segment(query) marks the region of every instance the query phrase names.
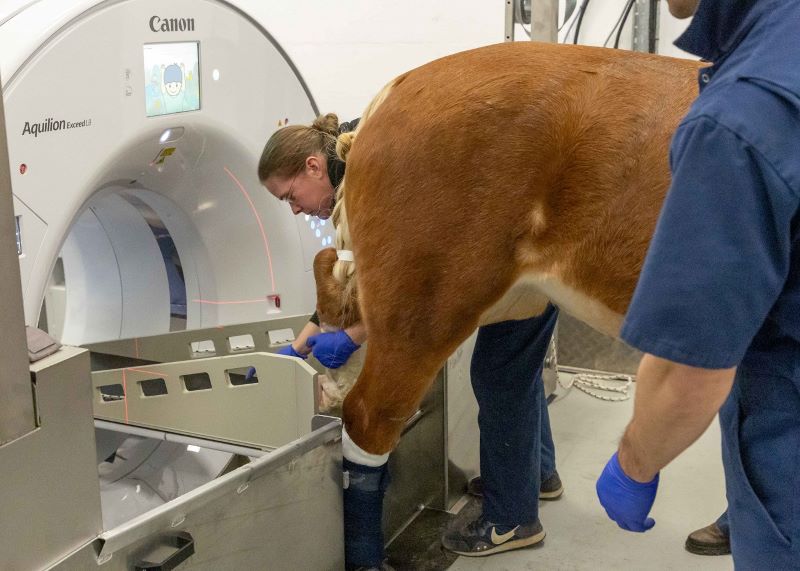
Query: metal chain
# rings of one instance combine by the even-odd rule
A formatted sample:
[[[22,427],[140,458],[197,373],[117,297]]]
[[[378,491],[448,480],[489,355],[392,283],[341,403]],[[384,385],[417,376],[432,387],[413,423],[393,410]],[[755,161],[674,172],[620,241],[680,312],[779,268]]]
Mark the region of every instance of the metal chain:
[[[632,377],[628,375],[610,375],[598,374],[581,373],[573,375],[571,383],[565,384],[561,381],[561,377],[559,374],[559,383],[565,390],[574,387],[583,392],[597,399],[609,402],[621,402],[630,399],[630,386],[632,382]],[[591,390],[592,389],[597,389],[606,393],[619,393],[623,396],[613,397]],[[622,385],[614,385],[613,382],[622,382]]]
[[[558,371],[557,357],[558,353],[558,321],[555,332],[550,340],[549,348],[544,361],[544,368],[555,371],[558,384],[567,391],[573,387],[599,400],[610,402],[622,402],[630,399],[630,387],[633,379],[630,375],[618,374],[606,374],[578,373],[574,374],[570,383],[566,384],[561,380],[562,376]],[[622,396],[613,397],[591,390],[596,389],[605,393],[618,393]],[[620,385],[610,384],[621,382],[625,384]]]

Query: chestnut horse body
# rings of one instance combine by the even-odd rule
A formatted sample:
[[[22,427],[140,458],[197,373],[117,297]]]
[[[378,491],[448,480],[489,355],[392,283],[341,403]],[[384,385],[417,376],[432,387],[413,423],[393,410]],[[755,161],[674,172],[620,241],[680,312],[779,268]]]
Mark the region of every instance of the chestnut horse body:
[[[333,250],[322,251],[316,261],[320,316],[341,328],[361,315],[370,338],[363,370],[343,406],[346,429],[353,442],[369,454],[383,454],[393,449],[403,428],[446,359],[479,325],[538,315],[549,301],[604,333],[616,336],[631,299],[669,182],[668,149],[672,134],[697,93],[697,62],[607,49],[525,42],[496,45],[448,56],[402,75],[389,84],[368,109],[352,139],[335,218],[341,230],[339,249],[352,249],[355,262],[337,260]],[[356,285],[339,282],[349,272]]]

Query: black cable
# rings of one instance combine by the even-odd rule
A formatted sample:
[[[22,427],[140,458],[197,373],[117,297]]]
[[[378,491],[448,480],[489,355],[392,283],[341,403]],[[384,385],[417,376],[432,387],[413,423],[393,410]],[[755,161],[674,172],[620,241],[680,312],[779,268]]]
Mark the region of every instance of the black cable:
[[[576,9],[577,3],[570,12],[568,16],[565,15],[564,20],[561,25],[562,26],[559,26],[557,31],[561,33],[562,30],[570,20],[574,20],[571,17]],[[569,0],[567,0],[567,8],[568,10]],[[654,0],[652,1],[658,2],[658,0]],[[1,23],[0,26],[2,25]]]
[[[658,3],[659,0],[650,0],[648,30],[648,52],[653,54],[657,53],[658,45],[658,12],[659,8]]]
[[[619,15],[619,16],[606,38],[603,44],[603,47],[607,47],[609,43],[614,36],[618,26],[619,26],[623,19],[624,15],[625,5]]]
[[[636,0],[628,0],[621,23],[620,23],[615,39],[614,47],[616,50],[619,46],[621,35],[626,22]]]
[[[573,41],[573,44],[577,44],[580,30],[583,19],[590,0],[585,0],[581,7],[580,11],[577,17],[577,21],[576,28]]]

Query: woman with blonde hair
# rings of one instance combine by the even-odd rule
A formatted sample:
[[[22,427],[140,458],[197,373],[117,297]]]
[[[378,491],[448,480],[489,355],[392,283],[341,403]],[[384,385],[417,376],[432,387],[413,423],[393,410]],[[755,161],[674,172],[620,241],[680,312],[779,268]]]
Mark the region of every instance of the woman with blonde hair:
[[[266,143],[258,165],[258,177],[267,190],[278,199],[287,202],[295,215],[304,214],[326,219],[331,216],[335,202],[336,190],[344,177],[345,164],[337,158],[335,148],[338,135],[355,129],[360,119],[340,123],[336,114],[329,113],[318,117],[309,125],[290,125],[277,130]],[[306,359],[310,352],[326,367],[333,369],[341,367],[366,339],[366,329],[359,323],[340,331],[322,332],[316,312],[292,344],[280,350],[280,354]]]

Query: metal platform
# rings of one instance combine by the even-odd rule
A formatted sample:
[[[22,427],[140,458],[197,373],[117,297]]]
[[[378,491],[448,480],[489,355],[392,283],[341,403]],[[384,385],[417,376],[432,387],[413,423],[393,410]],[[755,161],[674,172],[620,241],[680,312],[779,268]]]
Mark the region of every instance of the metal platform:
[[[92,372],[94,412],[97,419],[165,431],[166,435],[208,438],[212,432],[215,440],[266,451],[302,436],[307,420],[319,413],[317,374],[325,369],[312,358],[305,362],[271,354],[284,346],[308,322],[306,315],[227,327],[177,332],[151,337],[89,344],[94,369],[111,363],[117,368]],[[467,481],[479,471],[477,407],[470,385],[469,368],[474,340],[472,336],[454,353],[438,375],[416,414],[409,419],[400,442],[390,459],[393,482],[385,499],[384,532],[388,540],[394,537],[426,507],[446,511],[461,497]],[[242,382],[250,366],[257,368],[256,382]]]
[[[0,569],[14,570],[50,569],[84,571],[96,568],[111,570],[169,569],[181,562],[181,569],[256,569],[268,561],[278,569],[342,569],[344,557],[341,488],[341,425],[337,418],[309,416],[307,426],[300,426],[294,416],[288,427],[267,438],[257,422],[242,423],[237,433],[223,431],[220,435],[196,421],[182,435],[165,431],[172,438],[184,438],[183,446],[234,446],[227,453],[229,460],[218,476],[148,511],[106,530],[102,524],[92,405],[119,408],[120,401],[105,402],[89,380],[89,352],[68,346],[31,366],[39,428],[0,447],[0,476],[4,482],[0,496],[4,508],[0,517]],[[128,403],[128,424],[100,421],[106,429],[113,424],[124,432],[156,433],[164,426],[134,427],[132,413],[147,416],[144,403],[166,401],[141,395],[135,380],[121,404]],[[300,378],[298,394],[311,394],[301,388],[312,384],[317,373],[303,363],[268,355],[260,357],[299,372],[288,379]],[[297,537],[314,537],[314,550],[298,549]],[[253,401],[255,391],[242,390]],[[249,445],[238,447],[227,442],[241,442]],[[209,416],[218,416],[221,411],[209,411]],[[204,363],[204,371],[215,370]],[[256,414],[253,409],[239,414]]]

